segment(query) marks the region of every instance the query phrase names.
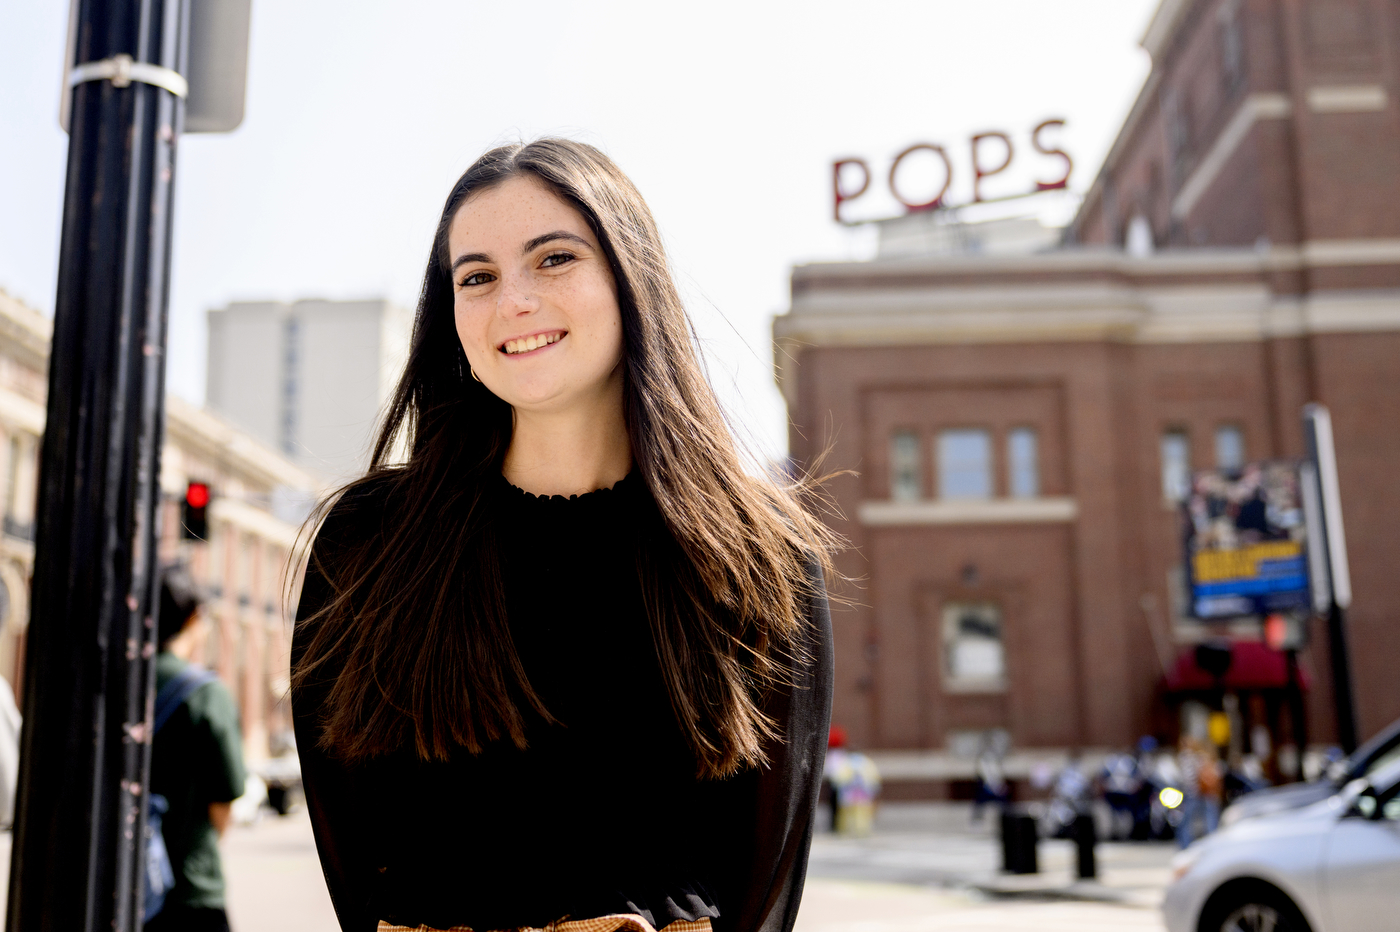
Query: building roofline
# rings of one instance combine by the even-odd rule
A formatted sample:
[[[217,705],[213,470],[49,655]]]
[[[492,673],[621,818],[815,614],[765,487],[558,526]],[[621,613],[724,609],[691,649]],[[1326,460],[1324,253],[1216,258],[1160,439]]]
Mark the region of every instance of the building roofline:
[[[1185,15],[1197,0],[1161,0],[1139,44],[1151,57],[1151,70],[1089,188],[1086,192],[1074,217],[1066,228],[1077,236],[1082,223],[1101,196],[1104,176],[1114,168],[1128,140],[1134,135],[1145,112],[1154,98],[1161,79],[1160,63],[1165,51],[1185,20]]]
[[[1161,53],[1174,37],[1189,8],[1195,0],[1161,0],[1149,23],[1139,44],[1149,53],[1155,63]]]

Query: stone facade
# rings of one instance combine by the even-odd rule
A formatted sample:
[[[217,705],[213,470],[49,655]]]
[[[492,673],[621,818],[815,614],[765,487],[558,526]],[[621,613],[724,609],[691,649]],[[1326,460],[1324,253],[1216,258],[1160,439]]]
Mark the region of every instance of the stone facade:
[[[1023,256],[928,255],[797,267],[792,276],[792,308],[775,321],[776,369],[792,418],[791,452],[799,465],[849,471],[828,483],[838,512],[832,523],[853,545],[838,559],[850,605],[837,611],[836,717],[860,746],[904,750],[955,748],[964,737],[1004,728],[1015,747],[1053,751],[1124,746],[1153,731],[1170,739],[1160,684],[1180,653],[1207,636],[1259,639],[1259,629],[1186,620],[1180,587],[1181,540],[1171,471],[1215,467],[1224,458],[1301,458],[1301,406],[1324,402],[1333,412],[1355,597],[1349,618],[1360,730],[1366,736],[1400,715],[1400,639],[1392,629],[1400,592],[1400,483],[1400,231],[1397,227],[1396,63],[1400,61],[1400,3],[1167,0],[1145,39],[1156,67],[1061,248]],[[1333,737],[1326,637],[1317,624],[1299,660],[1310,680],[1307,723],[1316,742]],[[906,775],[971,776],[971,769],[929,764]],[[1365,68],[1353,58],[1358,22],[1367,24]]]

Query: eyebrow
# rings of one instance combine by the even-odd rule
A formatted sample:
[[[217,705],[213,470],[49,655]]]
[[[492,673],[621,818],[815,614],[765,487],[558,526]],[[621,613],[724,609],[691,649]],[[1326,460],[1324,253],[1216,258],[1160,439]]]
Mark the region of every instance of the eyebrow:
[[[541,246],[552,241],[561,240],[578,244],[587,247],[591,245],[582,237],[569,232],[560,230],[538,236],[525,243],[521,251],[522,255],[527,254]]]
[[[582,237],[567,231],[559,230],[543,234],[533,238],[525,243],[521,250],[521,254],[525,255],[547,243],[555,241],[563,241],[572,242],[591,249],[591,244]],[[475,262],[484,262],[489,263],[491,259],[487,254],[478,252],[459,256],[452,263],[451,272],[455,274],[458,268],[463,265]]]

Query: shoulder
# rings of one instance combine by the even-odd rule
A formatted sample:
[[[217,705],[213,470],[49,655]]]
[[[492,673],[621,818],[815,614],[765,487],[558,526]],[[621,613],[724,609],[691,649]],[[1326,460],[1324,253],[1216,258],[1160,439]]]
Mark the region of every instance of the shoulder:
[[[155,666],[157,691],[180,674],[189,664],[169,651],[162,650],[157,656]]]
[[[238,728],[238,714],[237,707],[228,688],[216,677],[195,690],[186,701],[192,720],[206,722],[216,727]]]
[[[329,507],[314,537],[313,549],[321,551],[334,550],[364,542],[383,533],[386,520],[394,510],[392,504],[401,486],[399,474],[395,471],[384,471],[358,480],[343,489]]]

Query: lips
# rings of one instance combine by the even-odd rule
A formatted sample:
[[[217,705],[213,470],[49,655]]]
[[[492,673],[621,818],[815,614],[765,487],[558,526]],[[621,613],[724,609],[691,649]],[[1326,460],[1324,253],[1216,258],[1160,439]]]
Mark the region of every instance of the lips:
[[[506,341],[498,347],[498,351],[508,355],[520,355],[534,351],[557,342],[567,335],[567,331],[563,330],[547,331],[511,339]]]

